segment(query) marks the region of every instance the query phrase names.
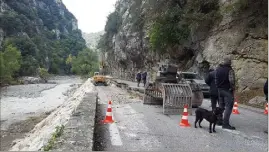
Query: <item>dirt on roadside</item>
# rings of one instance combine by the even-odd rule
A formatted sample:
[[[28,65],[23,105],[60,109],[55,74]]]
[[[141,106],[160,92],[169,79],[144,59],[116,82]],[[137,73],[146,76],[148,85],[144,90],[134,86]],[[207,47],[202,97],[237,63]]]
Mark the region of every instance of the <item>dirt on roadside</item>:
[[[15,143],[14,139],[20,139],[24,137],[26,133],[30,132],[36,125],[37,124],[47,117],[51,112],[48,112],[43,114],[39,116],[37,116],[31,117],[26,120],[19,122],[15,123],[11,125],[10,126],[8,130],[1,130],[1,138],[0,151],[8,151]]]

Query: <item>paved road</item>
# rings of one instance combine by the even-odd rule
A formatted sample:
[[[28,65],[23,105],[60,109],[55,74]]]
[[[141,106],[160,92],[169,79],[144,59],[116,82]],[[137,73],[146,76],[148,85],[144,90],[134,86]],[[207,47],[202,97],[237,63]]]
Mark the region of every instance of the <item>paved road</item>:
[[[189,117],[189,122],[193,125],[189,128],[183,128],[179,126],[181,115],[163,115],[162,112],[161,106],[155,106],[143,105],[139,99],[134,98],[130,99],[127,92],[115,87],[101,87],[97,87],[100,99],[98,109],[98,115],[97,120],[101,121],[105,116],[107,106],[106,104],[110,98],[113,102],[113,118],[116,122],[114,124],[108,125],[99,124],[96,129],[96,135],[95,150],[118,151],[145,151],[149,150],[178,151],[197,151],[216,152],[241,151],[248,152],[257,151],[262,152],[268,151],[268,136],[262,132],[268,128],[267,116],[243,109],[238,110],[242,113],[239,115],[231,115],[231,124],[238,128],[236,131],[223,130],[222,128],[217,126],[216,129],[217,133],[209,134],[208,131],[208,122],[204,121],[202,123],[203,128],[196,129],[193,124],[194,120],[194,115]],[[209,109],[210,101],[205,99],[202,106]]]

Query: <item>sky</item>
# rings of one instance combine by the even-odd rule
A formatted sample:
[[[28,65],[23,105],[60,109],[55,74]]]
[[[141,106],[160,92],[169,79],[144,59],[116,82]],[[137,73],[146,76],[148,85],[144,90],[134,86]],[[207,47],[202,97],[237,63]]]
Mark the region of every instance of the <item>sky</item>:
[[[70,12],[77,18],[78,22],[78,27],[84,32],[89,33],[103,31],[106,23],[107,17],[109,14],[113,12],[115,8],[115,4],[117,0],[62,0],[65,5]]]

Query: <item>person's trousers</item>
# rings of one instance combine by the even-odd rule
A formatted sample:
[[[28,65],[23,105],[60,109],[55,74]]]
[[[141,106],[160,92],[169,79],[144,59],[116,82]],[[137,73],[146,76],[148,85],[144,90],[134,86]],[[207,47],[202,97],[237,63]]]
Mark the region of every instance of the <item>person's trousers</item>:
[[[210,99],[211,97],[211,104],[212,110],[216,108],[217,107],[216,104],[217,106],[217,102],[220,108],[224,108],[225,107],[224,98],[222,97],[218,97],[218,95],[211,95]]]
[[[143,79],[143,83],[145,87],[146,84],[146,79]]]
[[[234,97],[232,92],[228,90],[224,89],[219,89],[219,96],[220,98],[224,98],[225,100],[224,99],[225,103],[225,110],[224,114],[223,123],[225,125],[230,125],[229,121],[230,119],[231,114],[233,109],[234,101]]]
[[[137,86],[139,87],[141,80],[142,79],[137,79]]]
[[[225,106],[224,99],[223,97],[218,97],[218,95],[211,95],[211,103],[212,111],[218,106],[216,106],[218,102],[219,107],[224,109]],[[217,124],[222,124],[223,122],[223,116],[221,115],[217,117],[219,118],[218,119]]]

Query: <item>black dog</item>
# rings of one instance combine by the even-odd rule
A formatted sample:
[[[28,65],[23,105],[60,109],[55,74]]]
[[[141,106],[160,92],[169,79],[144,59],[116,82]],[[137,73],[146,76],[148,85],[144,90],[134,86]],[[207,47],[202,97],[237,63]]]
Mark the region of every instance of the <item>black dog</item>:
[[[222,116],[224,109],[217,107],[213,111],[209,111],[205,109],[201,108],[199,108],[194,112],[196,113],[195,128],[197,128],[196,124],[197,124],[198,120],[199,122],[199,127],[202,128],[201,123],[203,119],[205,119],[210,123],[209,128],[209,133],[212,133],[212,123],[213,125],[213,132],[217,132],[215,130],[215,126],[217,122],[218,118],[222,117]]]

